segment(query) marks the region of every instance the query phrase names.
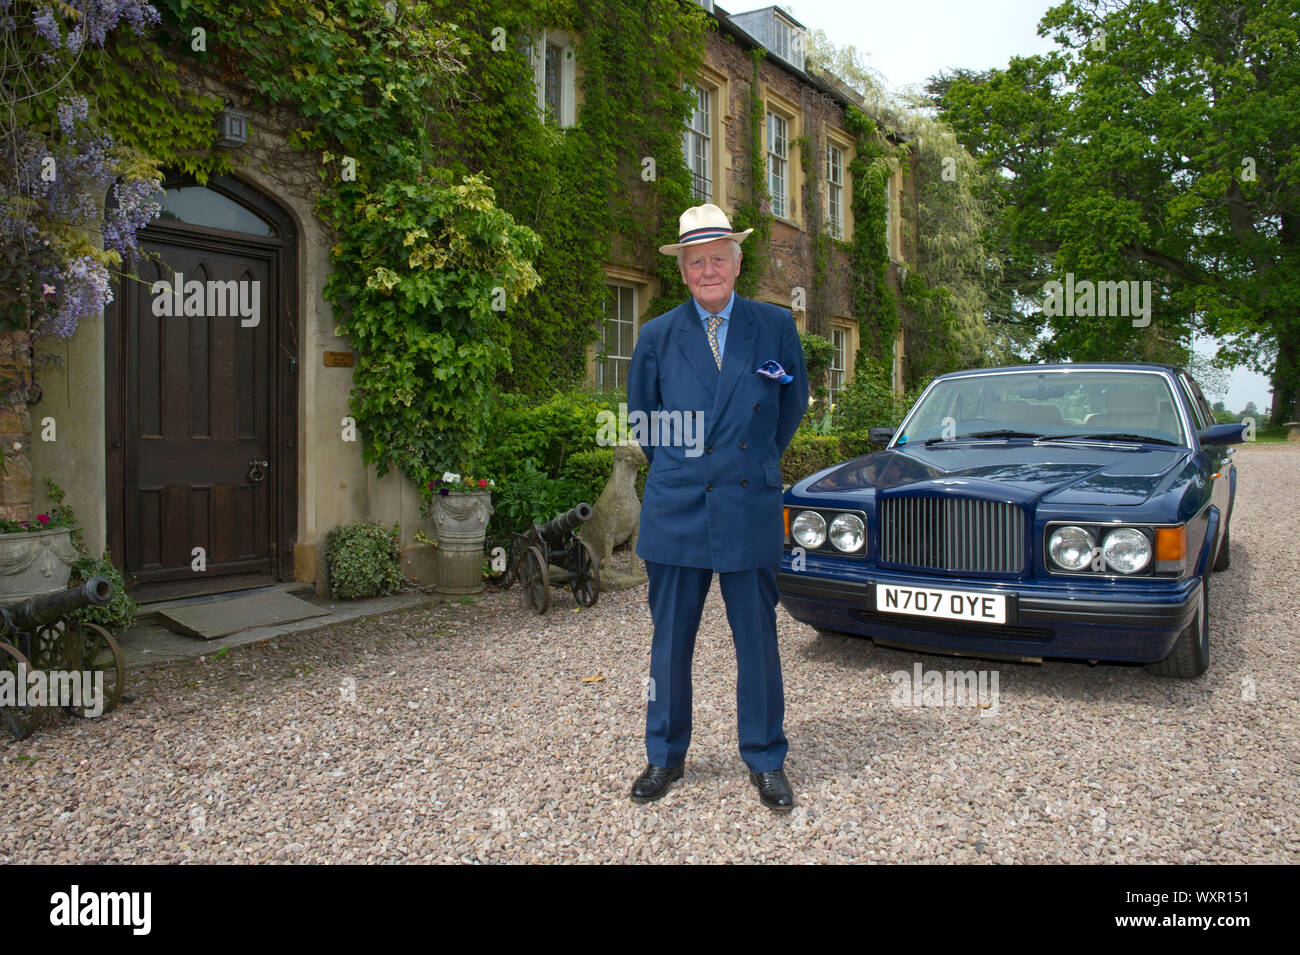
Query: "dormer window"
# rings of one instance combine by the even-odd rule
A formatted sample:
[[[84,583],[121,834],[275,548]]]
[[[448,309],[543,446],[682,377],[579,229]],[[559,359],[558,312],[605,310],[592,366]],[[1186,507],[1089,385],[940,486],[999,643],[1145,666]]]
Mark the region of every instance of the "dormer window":
[[[779,15],[775,15],[773,52],[788,62],[802,69],[804,64],[802,35],[799,30]]]
[[[730,20],[753,37],[766,48],[786,62],[800,70],[805,68],[806,29],[782,9],[776,6],[770,6],[761,9],[739,14],[730,14]]]

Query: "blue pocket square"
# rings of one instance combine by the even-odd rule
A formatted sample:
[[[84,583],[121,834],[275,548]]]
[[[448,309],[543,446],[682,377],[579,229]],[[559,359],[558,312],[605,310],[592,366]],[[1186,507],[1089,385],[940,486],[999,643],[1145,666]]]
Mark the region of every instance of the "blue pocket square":
[[[777,381],[783,385],[790,383],[793,379],[793,376],[787,374],[781,365],[775,360],[767,360],[757,369],[755,373]]]

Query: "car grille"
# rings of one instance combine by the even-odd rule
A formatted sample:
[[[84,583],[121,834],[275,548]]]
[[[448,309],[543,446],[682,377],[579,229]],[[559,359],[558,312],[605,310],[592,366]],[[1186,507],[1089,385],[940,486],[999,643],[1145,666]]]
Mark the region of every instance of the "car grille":
[[[953,498],[907,497],[882,500],[880,504],[880,529],[879,560],[886,563],[956,572],[1021,573],[1026,559],[1024,517],[1020,506],[998,502]]]

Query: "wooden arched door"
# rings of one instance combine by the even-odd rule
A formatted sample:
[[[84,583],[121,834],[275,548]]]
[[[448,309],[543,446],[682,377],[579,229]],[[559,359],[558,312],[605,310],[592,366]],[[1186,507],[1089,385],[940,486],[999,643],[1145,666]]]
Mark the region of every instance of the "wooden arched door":
[[[178,176],[164,182],[163,214],[140,233],[140,248],[149,256],[136,267],[142,281],[121,282],[106,328],[107,391],[108,537],[112,555],[138,599],[162,598],[264,585],[292,575],[292,549],[296,532],[297,328],[296,230],[290,216],[257,190],[226,176],[202,186]]]

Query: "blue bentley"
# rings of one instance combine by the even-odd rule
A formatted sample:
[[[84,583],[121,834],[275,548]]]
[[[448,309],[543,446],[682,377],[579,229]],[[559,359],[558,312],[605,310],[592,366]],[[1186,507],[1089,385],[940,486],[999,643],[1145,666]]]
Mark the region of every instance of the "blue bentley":
[[[931,382],[896,431],[872,428],[874,440],[887,448],[826,469],[796,483],[785,494],[786,547],[779,577],[780,601],[793,618],[824,631],[869,637],[878,644],[960,655],[1039,662],[1046,657],[1142,663],[1156,675],[1194,679],[1209,665],[1209,571],[1229,566],[1229,523],[1238,478],[1229,445],[1243,441],[1243,424],[1218,425],[1196,381],[1176,367],[1150,364],[1063,364],[972,370],[942,376]]]

